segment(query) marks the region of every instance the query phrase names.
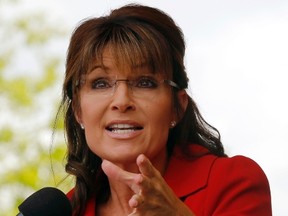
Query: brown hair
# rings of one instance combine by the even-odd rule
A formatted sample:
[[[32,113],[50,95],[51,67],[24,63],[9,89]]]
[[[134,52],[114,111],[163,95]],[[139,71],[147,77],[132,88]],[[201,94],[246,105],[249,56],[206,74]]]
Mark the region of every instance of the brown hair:
[[[109,188],[108,181],[101,169],[101,159],[88,148],[83,130],[80,127],[75,118],[73,109],[79,107],[79,92],[78,88],[80,77],[88,71],[96,57],[100,59],[104,49],[108,45],[113,46],[113,53],[120,64],[136,64],[140,59],[144,59],[149,65],[153,71],[164,71],[167,77],[177,83],[181,90],[188,88],[188,80],[183,61],[185,52],[185,44],[181,30],[169,16],[163,12],[157,9],[140,5],[130,4],[114,10],[109,15],[97,18],[87,19],[80,24],[73,33],[71,39],[68,51],[66,65],[66,74],[63,89],[63,94],[62,107],[64,108],[65,120],[65,127],[68,145],[66,171],[76,177],[76,184],[74,194],[72,200],[72,204],[75,215],[82,215],[85,208],[85,204],[90,197],[96,194],[97,202],[105,202],[108,198],[110,193]],[[171,130],[168,138],[167,149],[170,156],[174,146],[178,145],[184,154],[188,157],[192,157],[192,152],[189,151],[189,145],[200,145],[206,148],[212,153],[219,156],[225,156],[223,147],[220,140],[220,135],[217,130],[206,122],[201,115],[195,103],[189,95],[188,98],[188,106],[184,113],[177,98],[177,89],[173,89],[173,98],[175,111],[181,119],[175,128]]]

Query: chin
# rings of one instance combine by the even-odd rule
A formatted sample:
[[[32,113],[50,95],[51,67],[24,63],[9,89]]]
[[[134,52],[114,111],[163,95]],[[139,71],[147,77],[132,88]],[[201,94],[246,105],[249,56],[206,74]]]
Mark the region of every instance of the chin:
[[[103,158],[110,161],[114,163],[120,164],[124,164],[131,163],[129,164],[136,163],[137,157],[142,153],[138,152],[132,153],[131,151],[129,152],[117,151],[117,152],[112,154],[110,151],[110,153],[103,156]]]

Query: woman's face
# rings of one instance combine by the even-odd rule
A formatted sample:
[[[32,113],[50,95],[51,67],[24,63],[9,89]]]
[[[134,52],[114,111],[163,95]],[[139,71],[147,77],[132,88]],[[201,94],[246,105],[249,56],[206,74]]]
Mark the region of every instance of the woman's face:
[[[156,89],[150,77],[152,77],[160,81],[164,78],[153,75],[146,66],[140,65],[134,68],[127,67],[120,70],[117,66],[108,48],[105,48],[103,55],[103,64],[96,62],[92,70],[86,75],[80,91],[80,110],[76,115],[77,119],[84,127],[87,144],[92,151],[101,158],[105,159],[118,163],[128,163],[135,162],[136,157],[142,153],[152,160],[162,160],[166,155],[166,145],[171,121],[175,120],[172,107],[172,94],[171,87],[161,82]],[[111,79],[123,80],[116,83],[114,93]],[[127,80],[134,80],[134,83],[126,83]],[[141,77],[148,74],[148,79],[145,77]]]

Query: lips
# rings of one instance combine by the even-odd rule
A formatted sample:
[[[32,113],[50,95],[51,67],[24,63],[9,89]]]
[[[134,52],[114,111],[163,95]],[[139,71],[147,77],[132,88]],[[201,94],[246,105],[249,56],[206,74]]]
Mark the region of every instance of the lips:
[[[135,132],[136,131],[141,130],[144,128],[140,126],[135,124],[121,123],[114,123],[109,125],[106,128],[106,130],[108,130],[113,133],[120,134]]]

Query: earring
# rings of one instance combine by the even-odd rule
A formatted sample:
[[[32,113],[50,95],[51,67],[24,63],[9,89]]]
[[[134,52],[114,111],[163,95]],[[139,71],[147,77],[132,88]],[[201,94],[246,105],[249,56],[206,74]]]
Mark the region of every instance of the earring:
[[[174,128],[176,125],[176,121],[171,121],[170,124],[170,128]]]
[[[83,124],[81,123],[80,125],[81,129],[85,130],[83,129],[85,129]]]

